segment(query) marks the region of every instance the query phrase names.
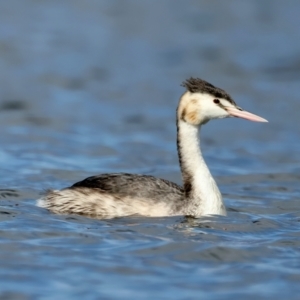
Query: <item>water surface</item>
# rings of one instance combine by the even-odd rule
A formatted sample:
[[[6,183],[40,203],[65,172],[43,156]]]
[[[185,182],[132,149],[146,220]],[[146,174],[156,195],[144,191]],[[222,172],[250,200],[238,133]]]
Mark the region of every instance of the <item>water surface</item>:
[[[0,144],[0,294],[3,299],[147,299],[155,297],[161,299],[297,299],[300,291],[300,207],[299,78],[300,74],[299,5],[297,0],[230,1],[143,1],[44,1],[0,1]],[[175,108],[183,90],[179,84],[190,76],[201,77],[227,90],[240,106],[269,120],[267,125],[232,119],[211,122],[201,130],[202,149],[221,190],[228,210],[228,217],[213,216],[197,219],[180,217],[160,218],[129,217],[103,221],[76,216],[58,216],[35,206],[35,201],[45,189],[67,186],[90,175],[105,172],[133,172],[153,175],[181,183],[176,150]]]

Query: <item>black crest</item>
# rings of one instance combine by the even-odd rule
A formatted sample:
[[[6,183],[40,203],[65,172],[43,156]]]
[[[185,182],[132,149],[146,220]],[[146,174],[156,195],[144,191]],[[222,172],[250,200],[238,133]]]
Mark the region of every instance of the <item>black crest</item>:
[[[197,78],[192,78],[192,77],[183,82],[181,86],[185,87],[186,89],[192,93],[197,93],[197,92],[210,94],[217,98],[222,98],[228,100],[230,103],[235,104],[234,100],[232,99],[230,95],[223,90],[211,84],[204,80]]]

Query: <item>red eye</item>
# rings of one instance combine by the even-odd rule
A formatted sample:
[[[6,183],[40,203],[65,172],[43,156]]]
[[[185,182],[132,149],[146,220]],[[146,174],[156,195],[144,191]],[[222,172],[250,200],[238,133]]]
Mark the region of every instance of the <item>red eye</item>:
[[[221,102],[219,101],[221,100],[217,99],[212,100],[215,102],[213,103],[219,104]]]

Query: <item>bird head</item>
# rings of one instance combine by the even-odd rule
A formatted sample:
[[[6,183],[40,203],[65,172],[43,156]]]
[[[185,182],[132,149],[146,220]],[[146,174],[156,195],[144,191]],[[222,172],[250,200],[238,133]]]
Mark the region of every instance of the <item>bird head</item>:
[[[244,110],[237,105],[230,95],[223,90],[214,86],[211,84],[199,78],[190,78],[183,83],[182,86],[186,87],[187,91],[182,95],[178,109],[178,118],[193,125],[199,125],[207,123],[209,120],[222,118],[235,117],[241,118],[252,121],[261,122],[268,122],[267,120]]]

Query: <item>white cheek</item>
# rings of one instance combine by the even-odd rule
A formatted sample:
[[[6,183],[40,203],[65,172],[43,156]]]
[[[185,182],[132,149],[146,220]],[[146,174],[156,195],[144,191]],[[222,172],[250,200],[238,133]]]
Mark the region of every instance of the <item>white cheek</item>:
[[[220,113],[219,118],[225,118],[229,116],[228,112],[223,109],[220,108]]]
[[[208,117],[212,119],[221,118],[226,118],[228,115],[228,113],[223,109],[215,105],[215,106],[212,107],[208,110],[207,115],[210,116]]]

